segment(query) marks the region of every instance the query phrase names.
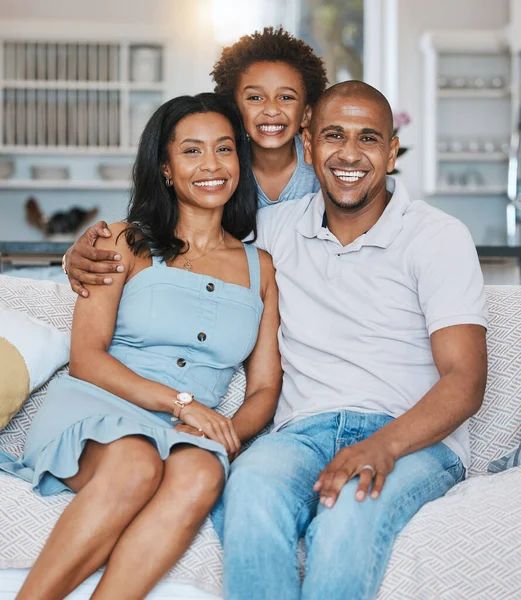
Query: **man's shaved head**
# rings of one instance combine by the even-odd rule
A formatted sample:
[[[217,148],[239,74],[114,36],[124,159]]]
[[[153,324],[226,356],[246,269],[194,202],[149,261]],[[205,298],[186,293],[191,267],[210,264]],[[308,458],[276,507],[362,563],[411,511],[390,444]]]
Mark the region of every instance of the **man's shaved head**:
[[[314,108],[310,125],[310,129],[313,130],[322,109],[333,99],[340,98],[370,101],[378,105],[382,111],[390,138],[392,137],[393,131],[393,117],[391,108],[388,101],[383,94],[375,88],[364,82],[356,80],[345,81],[329,87],[322,95]]]

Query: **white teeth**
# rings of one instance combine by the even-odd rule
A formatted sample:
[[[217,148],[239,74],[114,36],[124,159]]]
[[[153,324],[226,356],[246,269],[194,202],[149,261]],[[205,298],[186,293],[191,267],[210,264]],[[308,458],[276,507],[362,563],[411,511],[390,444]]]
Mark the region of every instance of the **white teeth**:
[[[337,170],[333,170],[334,175],[343,181],[350,182],[355,182],[362,178],[367,174],[363,171],[351,171]]]
[[[259,125],[258,127],[261,131],[270,132],[280,131],[284,129],[286,127],[283,125]]]
[[[226,180],[207,180],[209,181],[195,182],[194,181],[194,185],[200,187],[212,187],[219,186],[224,184]]]

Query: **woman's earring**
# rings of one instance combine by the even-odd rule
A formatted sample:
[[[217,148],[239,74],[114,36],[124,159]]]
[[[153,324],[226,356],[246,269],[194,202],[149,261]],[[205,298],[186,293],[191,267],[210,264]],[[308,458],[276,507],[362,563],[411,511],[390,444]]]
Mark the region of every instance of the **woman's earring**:
[[[167,187],[172,187],[173,183],[172,179],[170,177],[166,177],[165,179],[165,183]]]

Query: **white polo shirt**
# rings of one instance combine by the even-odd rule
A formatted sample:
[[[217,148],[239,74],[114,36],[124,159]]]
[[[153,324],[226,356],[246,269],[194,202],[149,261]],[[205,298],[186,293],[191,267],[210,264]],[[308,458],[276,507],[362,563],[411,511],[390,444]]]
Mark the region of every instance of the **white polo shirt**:
[[[343,409],[400,416],[417,403],[440,378],[431,352],[430,335],[438,329],[459,324],[487,325],[487,310],[482,275],[475,247],[469,232],[461,222],[422,201],[411,202],[404,186],[399,180],[387,177],[387,189],[394,195],[378,221],[368,232],[344,247],[325,226],[323,193],[310,194],[299,200],[259,210],[257,245],[272,255],[279,289],[281,324],[278,335],[284,373],[282,390],[275,418],[275,428],[304,417]],[[468,468],[470,456],[467,424],[463,424],[444,441]]]

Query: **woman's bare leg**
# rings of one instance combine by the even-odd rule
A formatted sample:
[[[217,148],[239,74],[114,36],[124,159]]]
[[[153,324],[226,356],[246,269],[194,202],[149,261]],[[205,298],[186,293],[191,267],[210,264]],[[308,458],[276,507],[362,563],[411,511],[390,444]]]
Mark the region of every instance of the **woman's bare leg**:
[[[141,437],[126,437],[109,444],[104,445],[92,441],[88,442],[80,460],[80,469],[77,475],[64,481],[77,493],[58,521],[18,595],[17,600],[62,600],[86,578],[105,563],[111,551],[125,527],[152,497],[161,482],[163,463],[155,447]]]
[[[174,450],[165,463],[163,479],[158,490],[152,499],[124,532],[111,553],[105,572],[92,597],[96,600],[122,598],[126,600],[143,599],[159,580],[181,557],[190,545],[219,495],[224,483],[224,470],[216,456],[205,450],[195,447],[183,446]]]

